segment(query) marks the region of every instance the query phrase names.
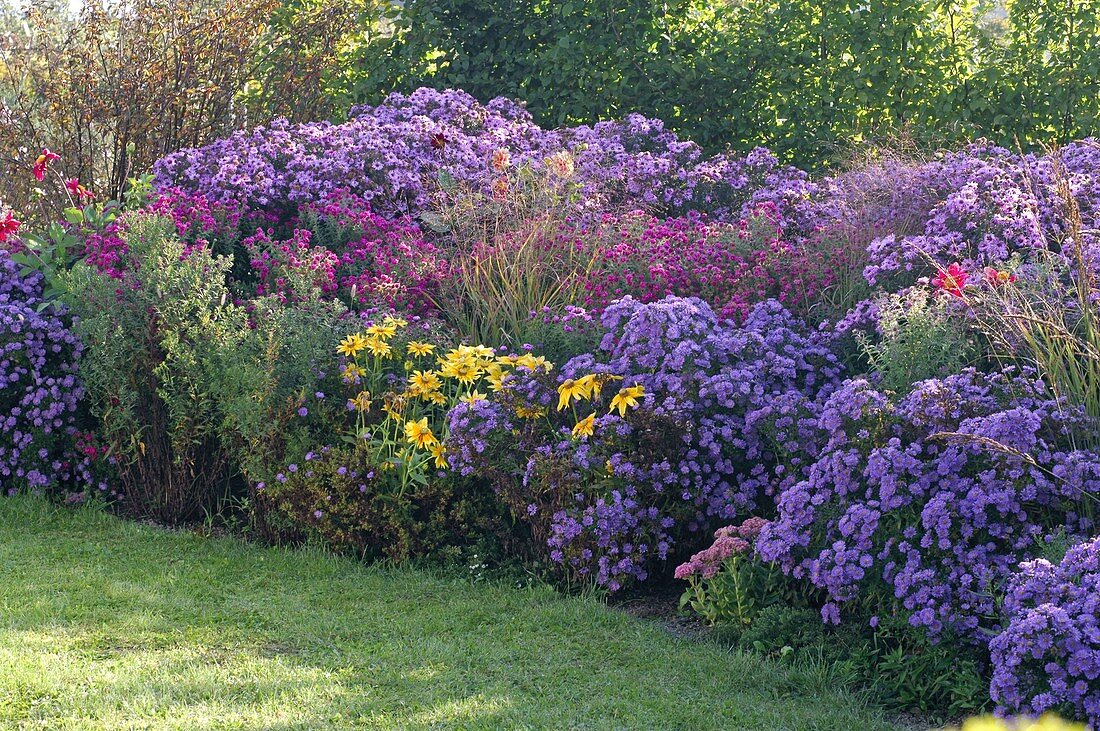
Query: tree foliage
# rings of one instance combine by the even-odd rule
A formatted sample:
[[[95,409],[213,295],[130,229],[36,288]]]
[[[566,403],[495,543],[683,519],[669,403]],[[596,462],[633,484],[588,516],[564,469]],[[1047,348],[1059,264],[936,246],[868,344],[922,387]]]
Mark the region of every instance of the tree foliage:
[[[346,60],[347,67],[333,90],[344,105],[377,101],[391,90],[407,91],[422,85],[464,88],[483,100],[500,94],[524,99],[540,124],[587,123],[635,111],[665,120],[669,126],[709,148],[767,146],[800,163],[825,162],[854,143],[902,132],[926,144],[982,135],[1007,144],[1082,136],[1094,131],[1100,107],[1100,0],[1011,0],[1006,8],[986,0],[894,0],[890,2],[785,0],[564,0],[410,0],[389,3]]]

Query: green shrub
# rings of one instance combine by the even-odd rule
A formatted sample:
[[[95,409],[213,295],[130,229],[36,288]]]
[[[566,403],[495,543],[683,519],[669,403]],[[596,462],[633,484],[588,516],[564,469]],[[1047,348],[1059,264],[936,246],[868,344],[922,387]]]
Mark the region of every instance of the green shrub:
[[[362,442],[309,453],[306,460],[282,474],[256,496],[271,525],[282,526],[281,540],[318,540],[336,550],[354,553],[365,557],[401,560],[431,554],[446,548],[473,545],[482,536],[501,531],[501,513],[492,492],[464,479],[449,476],[411,483],[406,490],[391,489],[385,466],[369,443]]]
[[[922,712],[953,717],[982,710],[989,704],[989,686],[983,671],[984,667],[976,649],[948,636],[934,643],[920,629],[912,627],[903,618],[881,618],[867,639],[849,646],[845,662],[861,685],[871,689],[877,699],[887,707],[914,709]]]
[[[1007,146],[1081,137],[1095,132],[1100,115],[1100,1],[1018,0],[996,4],[978,0],[944,3],[909,0],[888,3],[784,1],[715,3],[704,0],[577,0],[554,4],[539,0],[393,0],[381,3],[382,13],[346,55],[346,72],[331,85],[343,105],[378,102],[390,91],[410,92],[420,86],[463,88],[484,102],[498,95],[525,99],[536,121],[545,126],[595,122],[635,112],[664,120],[668,127],[712,150],[766,145],[784,157],[803,164],[836,160],[846,147],[901,132],[927,145],[982,135]]]
[[[203,247],[189,251],[176,235],[173,221],[145,214],[132,216],[123,236],[135,266],[119,280],[85,262],[77,263],[67,275],[69,304],[78,318],[77,330],[87,347],[81,369],[91,410],[101,423],[100,432],[116,462],[126,512],[174,524],[194,518],[227,489],[230,470],[229,455],[218,437],[221,378],[225,352],[234,352],[247,330],[244,310],[229,304],[224,275],[231,263],[225,257],[212,257]]]
[[[955,310],[958,303],[950,298],[923,288],[914,287],[901,293],[881,296],[876,302],[878,314],[878,333],[874,336],[861,332],[856,333],[859,346],[874,372],[880,375],[882,388],[901,393],[907,392],[911,385],[925,379],[958,373],[977,356],[978,351],[965,321]]]

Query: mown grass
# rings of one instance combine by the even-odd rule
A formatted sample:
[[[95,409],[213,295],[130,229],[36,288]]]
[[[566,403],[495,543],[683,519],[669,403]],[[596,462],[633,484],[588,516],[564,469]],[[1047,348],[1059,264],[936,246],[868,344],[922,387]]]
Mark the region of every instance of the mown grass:
[[[264,548],[229,539],[211,539],[124,522],[98,511],[57,509],[35,499],[0,499],[0,728],[7,729],[484,729],[886,729],[892,726],[856,698],[836,688],[828,673],[812,666],[786,666],[696,640],[676,638],[654,624],[628,616],[591,599],[561,596],[545,586],[519,589],[420,570],[366,566],[313,551]]]

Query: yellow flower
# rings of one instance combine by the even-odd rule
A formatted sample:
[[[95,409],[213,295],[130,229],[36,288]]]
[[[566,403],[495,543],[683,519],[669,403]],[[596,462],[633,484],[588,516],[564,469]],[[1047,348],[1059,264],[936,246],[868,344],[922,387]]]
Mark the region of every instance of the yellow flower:
[[[503,366],[498,362],[492,362],[485,365],[484,369],[490,388],[495,392],[503,391],[503,379],[506,374]]]
[[[362,377],[366,375],[366,372],[364,368],[354,363],[349,363],[344,369],[342,373],[343,379],[350,382]]]
[[[540,418],[544,413],[542,408],[529,407],[524,405],[516,407],[516,415],[521,418],[528,419]]]
[[[972,718],[965,721],[962,726],[962,731],[1084,731],[1084,725],[1065,721],[1054,714],[1047,713],[1037,719],[1018,718],[1011,722],[992,716],[984,716]]]
[[[438,375],[432,371],[417,370],[409,379],[410,387],[410,393],[415,396],[422,396],[437,391],[441,388],[442,383]]]
[[[591,436],[594,432],[594,424],[595,414],[593,413],[578,422],[572,429],[572,437],[577,438],[583,436]]]
[[[408,321],[403,318],[390,316],[388,316],[383,319],[383,325],[392,326],[395,328],[403,328],[408,325]]]
[[[534,356],[529,353],[525,353],[524,355],[517,358],[515,362],[516,366],[522,366],[530,369],[534,371],[541,369],[550,372],[553,366],[544,356]]]
[[[460,401],[467,403],[474,403],[478,401],[483,401],[486,399],[486,395],[480,392],[475,390],[461,397]]]
[[[557,410],[560,411],[566,408],[569,404],[571,400],[580,401],[586,398],[589,390],[582,382],[571,379],[567,379],[558,387],[559,399]]]
[[[337,353],[349,357],[354,357],[368,345],[362,334],[357,333],[348,336],[341,340],[337,348]]]
[[[446,458],[446,447],[439,443],[437,443],[429,446],[429,450],[434,459],[434,466],[439,469],[447,469],[449,464]]]
[[[372,337],[365,342],[372,355],[385,358],[389,356],[392,352],[392,347],[386,342],[376,337]]]
[[[366,332],[368,336],[381,340],[387,340],[395,335],[397,329],[395,325],[391,324],[384,324],[382,325],[373,325],[367,328]]]
[[[644,386],[638,385],[622,389],[612,398],[610,411],[619,410],[620,416],[625,416],[627,409],[638,405],[638,399],[645,394]]]
[[[406,438],[409,443],[414,445],[418,448],[423,449],[439,443],[429,426],[427,417],[424,417],[417,421],[410,420],[406,422],[405,427]]]
[[[462,383],[467,384],[474,382],[481,374],[481,370],[473,361],[462,359],[464,360],[449,360],[444,362],[440,372],[445,378],[452,378]]]
[[[365,390],[359,392],[354,399],[350,399],[348,402],[349,409],[353,409],[359,411],[360,413],[364,413],[370,410],[372,403],[370,392]]]
[[[426,356],[432,353],[435,347],[433,344],[416,341],[410,341],[408,344],[408,352],[418,357]]]
[[[577,384],[585,389],[586,398],[593,399],[598,399],[601,395],[603,386],[609,382],[617,380],[622,380],[622,376],[616,376],[609,374],[588,374],[577,380]]]
[[[424,394],[423,398],[436,405],[442,406],[447,405],[447,399],[439,390],[425,395]]]

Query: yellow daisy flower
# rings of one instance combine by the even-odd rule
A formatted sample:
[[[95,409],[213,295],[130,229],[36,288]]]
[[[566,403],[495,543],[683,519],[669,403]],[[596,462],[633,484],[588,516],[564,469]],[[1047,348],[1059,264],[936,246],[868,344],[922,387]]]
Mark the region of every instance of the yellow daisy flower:
[[[416,370],[409,379],[410,389],[410,393],[415,396],[421,396],[432,392],[437,391],[441,388],[442,382],[438,375],[432,371]]]
[[[542,408],[535,408],[522,405],[516,408],[516,415],[521,418],[528,419],[540,418],[545,412]]]
[[[461,360],[457,361],[446,361],[440,371],[444,377],[455,379],[462,383],[467,384],[473,383],[481,374],[481,369],[474,363],[468,360]]]
[[[582,436],[592,436],[594,432],[594,424],[595,414],[593,413],[578,422],[573,428],[571,433],[574,438],[578,438]]]
[[[370,337],[382,340],[386,340],[394,336],[397,330],[395,325],[372,325],[366,329],[366,334]]]
[[[467,403],[473,403],[486,400],[486,396],[485,394],[475,390],[461,397],[460,401]]]
[[[341,340],[337,348],[337,353],[349,357],[354,357],[368,345],[362,334],[357,333],[348,336]]]
[[[546,372],[550,372],[554,366],[543,356],[534,356],[528,353],[516,358],[515,365],[526,367],[533,371],[541,369]]]
[[[427,417],[424,417],[417,421],[410,420],[405,423],[405,432],[407,441],[420,449],[424,449],[438,443],[438,441],[429,426]]]
[[[559,399],[557,410],[560,411],[566,408],[569,404],[571,400],[579,401],[584,400],[587,396],[589,389],[579,381],[571,379],[567,379],[558,387]]]
[[[449,464],[446,458],[446,448],[442,443],[437,443],[429,446],[429,450],[434,459],[434,466],[438,469],[447,469]]]
[[[364,368],[354,363],[349,363],[342,372],[343,379],[347,381],[354,381],[358,378],[361,378],[367,374]]]
[[[634,385],[620,390],[612,399],[609,411],[619,410],[620,416],[625,416],[627,409],[638,405],[638,399],[644,395],[644,387],[640,385]]]
[[[387,358],[392,352],[392,347],[385,341],[376,337],[374,337],[367,339],[366,346],[373,356]]]
[[[434,351],[435,347],[433,344],[417,341],[410,341],[408,344],[408,352],[413,355],[419,357],[425,356],[430,354]]]

